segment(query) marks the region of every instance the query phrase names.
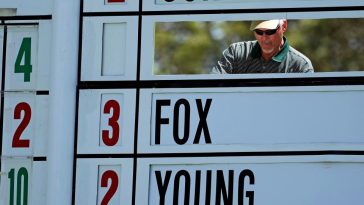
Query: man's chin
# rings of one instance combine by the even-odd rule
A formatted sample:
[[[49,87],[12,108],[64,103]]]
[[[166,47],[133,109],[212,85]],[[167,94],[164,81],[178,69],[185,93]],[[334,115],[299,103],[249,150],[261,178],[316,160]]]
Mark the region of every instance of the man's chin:
[[[267,54],[265,55],[269,55],[273,53],[274,51],[274,49],[262,49],[262,53]]]

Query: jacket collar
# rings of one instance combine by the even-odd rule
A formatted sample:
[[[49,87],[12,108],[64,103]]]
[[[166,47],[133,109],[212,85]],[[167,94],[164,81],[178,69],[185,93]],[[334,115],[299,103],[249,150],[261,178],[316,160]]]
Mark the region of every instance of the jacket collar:
[[[284,44],[282,48],[276,55],[272,57],[272,61],[273,60],[277,62],[282,62],[285,58],[289,50],[289,45],[288,40],[284,37],[283,36]],[[254,44],[252,49],[251,56],[254,58],[260,58],[261,56],[261,48],[258,42],[256,40]]]

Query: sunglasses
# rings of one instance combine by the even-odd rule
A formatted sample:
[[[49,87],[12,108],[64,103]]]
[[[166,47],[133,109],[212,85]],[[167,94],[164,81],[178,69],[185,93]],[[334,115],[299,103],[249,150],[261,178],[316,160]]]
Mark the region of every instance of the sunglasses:
[[[258,35],[263,36],[261,35],[266,34],[268,36],[275,34],[279,28],[278,26],[276,29],[269,29],[264,31],[257,29],[253,31]]]

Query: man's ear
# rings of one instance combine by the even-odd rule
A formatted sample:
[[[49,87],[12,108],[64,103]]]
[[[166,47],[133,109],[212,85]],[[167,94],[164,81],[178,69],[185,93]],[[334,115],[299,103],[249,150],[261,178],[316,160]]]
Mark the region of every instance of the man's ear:
[[[283,21],[282,23],[282,27],[281,25],[282,28],[282,31],[285,32],[287,30],[288,24],[287,20],[285,19],[281,20]]]

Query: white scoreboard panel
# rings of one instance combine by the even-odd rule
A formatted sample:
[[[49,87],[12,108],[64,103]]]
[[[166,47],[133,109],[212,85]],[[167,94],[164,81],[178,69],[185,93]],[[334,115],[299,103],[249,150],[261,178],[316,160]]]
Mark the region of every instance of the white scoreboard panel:
[[[83,41],[91,43],[82,44],[82,58],[91,60],[83,61],[81,67],[87,68],[87,72],[82,72],[81,80],[94,80],[98,81],[103,80],[128,80],[135,79],[135,71],[126,68],[136,67],[137,45],[135,42],[137,42],[138,24],[138,18],[134,16],[124,16],[122,17],[85,17],[83,23]]]
[[[295,0],[274,1],[268,0],[155,0],[151,1],[113,0],[83,0],[81,4],[80,39],[77,121],[75,141],[73,205],[99,204],[103,205],[138,204],[247,204],[251,205],[276,204],[361,204],[363,200],[364,158],[364,108],[364,87],[363,72],[356,73],[244,75],[155,75],[153,71],[155,44],[155,24],[160,22],[207,21],[235,21],[271,18],[305,19],[314,18],[364,18],[363,1]],[[33,172],[37,169],[28,165],[22,157],[24,166],[13,166],[8,179],[16,173],[21,178],[25,176],[23,167]],[[33,97],[27,92],[28,105],[42,102],[37,95]],[[14,97],[12,101],[4,100],[3,107],[15,105],[19,98]],[[34,28],[29,27],[27,32],[39,39],[40,33],[34,33]],[[30,140],[37,125],[31,123]],[[17,84],[17,89],[27,89]],[[25,153],[36,152],[35,148]],[[3,140],[3,146],[10,141]],[[4,120],[7,115],[4,110]]]
[[[77,94],[76,128],[73,147],[62,147],[65,155],[74,155],[74,178],[63,176],[65,181],[73,181],[72,204],[78,205],[163,204],[232,204],[242,205],[287,204],[362,204],[364,196],[364,72],[358,72],[299,74],[219,75],[154,75],[156,23],[165,22],[206,21],[245,21],[270,18],[307,19],[364,18],[364,2],[360,0],[285,0],[281,1],[261,0],[78,0],[81,4],[80,23],[79,62],[79,74]],[[52,33],[56,27],[52,20],[53,8],[61,1],[39,0],[1,0],[0,5],[0,205],[46,205],[52,189],[47,182],[54,173],[50,173],[51,155],[57,152],[52,150],[50,123],[58,120],[48,117],[52,112],[49,93],[55,94],[51,89],[49,79],[55,79],[55,66],[51,65],[54,41]],[[56,109],[70,109],[66,106]]]
[[[9,205],[21,204],[25,205],[36,204],[46,204],[46,191],[47,163],[48,109],[50,54],[51,25],[51,4],[44,1],[38,1],[34,3],[22,3],[18,1],[1,1],[0,6],[0,13],[7,9],[11,12],[6,16],[0,16],[0,27],[1,101],[1,128],[0,151],[1,159],[0,166],[1,170],[0,181],[0,204]]]
[[[363,200],[364,155],[364,88],[363,73],[337,73],[249,75],[155,75],[153,71],[155,46],[155,24],[160,22],[207,21],[245,21],[270,18],[307,19],[334,18],[364,18],[363,1],[286,0],[279,3],[268,0],[251,1],[247,0],[165,0],[143,1],[119,0],[92,0],[83,2],[81,16],[82,36],[80,57],[75,168],[75,189],[73,203],[77,205],[96,204],[228,204],[232,205],[295,204],[361,204]]]
[[[73,204],[133,204],[134,162],[134,147],[137,92],[135,88],[127,89],[114,87],[110,89],[100,87],[100,89],[80,89],[78,96],[77,136],[75,141],[77,152],[75,159],[75,189],[73,199]],[[139,2],[126,0],[94,0],[83,2],[81,26],[82,41],[81,45],[79,82],[108,82],[112,83],[135,82],[137,78],[138,30],[139,18],[136,14],[139,10]]]
[[[339,159],[335,162],[328,157],[266,157],[213,157],[177,158],[172,161],[167,159],[138,159],[138,196],[135,204],[262,204],[295,204],[299,205],[312,204],[340,204],[344,203],[355,204],[360,204],[363,199],[362,191],[363,187],[362,180],[352,176],[362,176],[363,166],[363,161],[350,158]]]
[[[139,122],[144,126],[139,127],[138,147],[140,152],[165,153],[173,152],[177,149],[184,152],[223,152],[227,149],[234,152],[245,151],[309,150],[316,149],[361,149],[364,143],[364,128],[361,123],[364,119],[364,110],[360,108],[364,99],[364,86],[321,86],[319,87],[286,87],[242,88],[213,88],[143,89],[140,94],[140,101],[150,103],[141,103]]]
[[[143,10],[148,11],[167,11],[190,10],[212,10],[235,9],[259,9],[263,10],[267,9],[294,8],[313,8],[334,7],[357,6],[362,6],[362,2],[359,0],[350,0],[345,2],[337,0],[283,0],[278,2],[273,0],[154,0],[152,1],[147,1],[143,2]]]

